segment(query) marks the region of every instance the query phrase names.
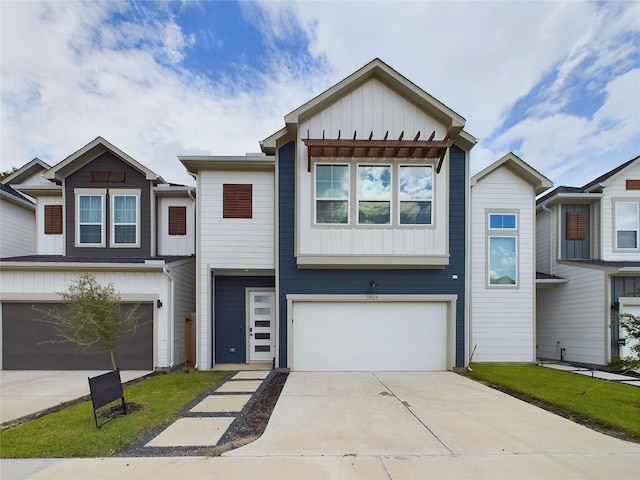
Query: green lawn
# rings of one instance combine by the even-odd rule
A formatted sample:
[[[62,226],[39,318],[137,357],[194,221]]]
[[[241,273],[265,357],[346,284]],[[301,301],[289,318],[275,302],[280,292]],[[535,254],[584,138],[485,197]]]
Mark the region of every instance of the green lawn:
[[[0,457],[6,458],[100,457],[111,456],[117,453],[143,433],[176,418],[175,414],[190,401],[219,382],[228,372],[196,372],[191,374],[174,373],[151,376],[131,385],[125,385],[124,392],[126,403],[138,403],[144,407],[140,410],[107,422],[98,430],[95,425],[91,402],[86,401],[47,415],[28,423],[0,432]],[[106,419],[99,419],[100,424]]]
[[[628,385],[614,383],[575,374],[532,365],[471,364],[474,371],[467,373],[472,377],[521,392],[559,407],[572,414],[576,414],[625,433],[633,437],[640,438],[640,388]]]

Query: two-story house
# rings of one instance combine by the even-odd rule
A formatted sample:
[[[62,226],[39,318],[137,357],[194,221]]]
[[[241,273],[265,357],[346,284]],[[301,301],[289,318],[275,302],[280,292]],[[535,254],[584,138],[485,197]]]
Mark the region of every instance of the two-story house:
[[[540,358],[603,365],[620,355],[618,313],[638,306],[637,299],[627,298],[628,294],[640,288],[640,157],[636,157],[581,187],[558,187],[537,200],[537,270],[541,273],[537,298],[537,353]]]
[[[110,365],[106,353],[80,356],[71,344],[49,343],[54,333],[50,325],[36,320],[43,315],[35,309],[48,310],[62,299],[58,296],[80,272],[91,272],[103,286],[112,283],[125,305],[139,303],[140,325],[134,336],[125,340],[116,352],[116,360],[122,369],[148,369],[169,367],[184,362],[189,352],[185,352],[185,315],[195,310],[195,188],[169,184],[156,174],[99,136],[52,168],[40,161],[33,161],[6,179],[6,185],[33,202],[32,216],[6,223],[10,220],[3,206],[3,257],[0,261],[0,319],[2,327],[2,369],[107,369]],[[22,251],[5,249],[13,240],[4,236],[12,237],[30,247]]]
[[[261,142],[262,154],[239,157],[179,157],[187,169],[197,180],[199,221],[198,243],[197,360],[199,368],[211,368],[220,363],[264,361],[295,370],[440,370],[464,365],[468,354],[469,170],[469,152],[477,140],[462,129],[466,120],[381,61],[377,59],[284,117],[286,126]]]

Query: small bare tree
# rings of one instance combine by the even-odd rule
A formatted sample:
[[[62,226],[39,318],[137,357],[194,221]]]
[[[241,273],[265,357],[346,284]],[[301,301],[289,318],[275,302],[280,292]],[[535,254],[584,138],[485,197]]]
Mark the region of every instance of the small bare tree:
[[[67,292],[57,292],[62,296],[66,308],[62,310],[56,307],[47,311],[33,308],[45,314],[38,320],[53,325],[56,331],[56,338],[49,340],[50,343],[72,343],[85,352],[93,347],[100,351],[108,351],[112,367],[115,371],[117,367],[114,355],[114,351],[123,337],[134,335],[139,325],[138,303],[125,311],[121,308],[121,296],[116,292],[112,283],[107,286],[102,286],[92,274],[87,273],[78,276],[68,287]]]

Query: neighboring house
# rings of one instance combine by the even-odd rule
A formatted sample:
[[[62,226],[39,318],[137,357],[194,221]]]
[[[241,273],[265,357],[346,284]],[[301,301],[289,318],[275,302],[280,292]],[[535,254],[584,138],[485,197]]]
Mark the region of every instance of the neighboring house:
[[[32,162],[7,179],[13,190],[35,201],[35,222],[25,217],[19,227],[16,221],[7,233],[3,196],[3,217],[2,258],[0,262],[0,285],[3,369],[107,369],[109,365],[107,354],[79,355],[72,345],[47,343],[54,333],[49,325],[35,320],[44,314],[33,309],[47,310],[62,300],[56,292],[65,291],[78,273],[91,272],[102,285],[113,283],[124,304],[140,303],[141,325],[134,336],[126,340],[115,353],[119,367],[125,369],[149,369],[170,367],[184,362],[189,352],[185,351],[185,315],[195,310],[195,188],[168,184],[162,178],[102,138],[99,137],[53,167],[38,161]],[[30,237],[35,242],[24,251],[10,250],[6,233]],[[30,172],[35,168],[39,175],[26,177],[25,169]]]
[[[535,242],[536,234],[535,197],[552,187],[552,182],[532,168],[514,154],[509,153],[471,178],[471,291],[470,312],[471,334],[470,346],[477,347],[472,360],[479,362],[536,362],[535,308],[536,280]]]
[[[286,127],[261,142],[262,154],[239,157],[179,157],[187,169],[197,180],[199,224],[197,239],[198,273],[197,338],[197,366],[205,370],[219,363],[264,361],[295,370],[443,370],[465,365],[469,352],[468,254],[469,250],[469,152],[477,140],[463,130],[465,119],[377,59],[284,117]]]
[[[2,180],[0,184],[0,222],[2,226],[0,230],[0,258],[14,256],[31,255],[36,253],[35,231],[36,219],[36,212],[34,199],[23,194],[13,189],[12,184],[32,184],[45,182],[41,175],[51,167],[39,159],[35,159]]]
[[[626,300],[627,295],[640,287],[640,157],[636,157],[582,187],[558,187],[537,200],[537,270],[543,274],[538,282],[537,311],[537,353],[539,358],[603,365],[620,355],[618,315],[625,304],[629,310],[635,308],[633,300]]]

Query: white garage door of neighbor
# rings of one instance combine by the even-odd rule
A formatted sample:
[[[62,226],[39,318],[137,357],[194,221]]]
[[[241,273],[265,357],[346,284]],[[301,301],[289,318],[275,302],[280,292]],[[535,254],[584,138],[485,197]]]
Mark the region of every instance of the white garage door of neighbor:
[[[293,303],[292,369],[298,371],[356,371],[379,370],[447,370],[447,302],[323,302],[301,301]]]

